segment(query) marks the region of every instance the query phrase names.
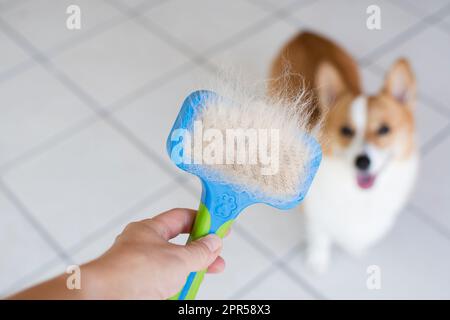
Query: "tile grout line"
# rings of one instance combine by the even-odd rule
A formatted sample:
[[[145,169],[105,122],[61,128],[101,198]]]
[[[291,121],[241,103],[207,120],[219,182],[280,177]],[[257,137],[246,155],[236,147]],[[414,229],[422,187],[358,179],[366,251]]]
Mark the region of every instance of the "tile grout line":
[[[174,73],[175,70],[162,75],[160,79],[156,79],[145,84],[136,90],[127,95],[121,97],[105,109],[110,109],[111,113],[117,110],[138,98],[143,92],[148,93],[149,87],[150,89],[156,88],[164,84],[171,79],[167,79]],[[24,41],[26,45],[26,52],[32,52],[31,59],[37,60],[42,63],[42,59],[50,61],[51,57],[47,57],[36,48],[32,48]],[[54,137],[50,137],[50,139],[42,144],[38,145],[35,149],[42,151],[46,150],[40,147],[46,146],[50,148],[49,142],[52,141]],[[4,166],[8,169],[15,166],[12,162],[8,162],[7,165],[0,165],[0,174],[4,172]],[[18,157],[23,160],[34,155],[30,152],[26,152]],[[201,63],[197,59],[193,59],[195,63],[201,67],[206,67],[207,71],[211,71],[211,66],[208,67]],[[66,137],[70,137],[77,132],[73,132],[64,137],[58,134],[59,139],[54,140],[62,141]],[[187,64],[180,66],[182,70],[192,67],[188,62]],[[110,112],[106,111],[98,118],[102,118],[110,115]],[[177,70],[174,75],[180,72]],[[10,31],[15,31],[9,27]],[[0,81],[2,80],[0,74]],[[125,20],[129,19],[128,16]],[[161,1],[157,3],[163,3]],[[0,17],[0,23],[2,22]]]
[[[381,51],[389,47],[392,48],[397,46],[407,41],[418,33],[415,32],[417,28],[422,28],[419,32],[423,31],[430,26],[439,25],[445,17],[445,15],[441,15],[439,11],[425,17],[390,41],[384,43],[367,54],[358,60],[358,63],[363,67],[367,67],[371,72],[375,72],[372,67],[379,68],[372,60]],[[436,134],[422,146],[421,151],[426,154],[431,151],[450,134],[450,123],[446,127]],[[422,97],[429,101],[429,106],[443,116],[448,120],[449,116],[448,110],[430,99],[425,95],[421,94]],[[442,228],[440,228],[436,225],[434,225],[436,231],[442,233]],[[450,5],[446,5],[441,10],[449,10]],[[294,21],[290,19],[286,22]],[[289,14],[287,18],[291,18]],[[426,25],[425,29],[422,25]],[[404,7],[402,10],[406,10]],[[448,34],[450,32],[446,30]],[[252,0],[247,1],[253,2]],[[378,76],[379,72],[377,72]]]
[[[445,127],[440,130],[434,135],[425,143],[421,146],[420,150],[423,156],[425,156],[435,149],[438,146],[447,139],[450,135],[450,121]]]
[[[410,5],[406,6],[403,4],[399,3],[396,1],[391,1],[390,4],[394,5],[399,8],[403,10],[403,11],[413,15],[419,18],[421,17],[421,12],[420,8],[413,6],[415,5]],[[441,17],[440,17],[439,21],[434,24],[432,24],[441,30],[449,34],[450,36],[450,30],[446,28],[445,22],[444,24],[442,20],[445,19],[445,16]],[[444,8],[446,7],[444,6],[441,8],[439,8],[432,12],[433,13],[437,13]]]
[[[215,65],[209,62],[208,58],[202,56],[213,54],[225,46],[230,44],[226,42],[233,42],[238,43],[242,37],[246,38],[253,34],[253,29],[260,31],[260,27],[261,21],[259,21],[240,32],[229,39],[216,45],[216,46],[211,47],[204,52],[198,53],[187,47],[176,39],[169,35],[163,30],[155,25],[147,18],[136,12],[134,18],[139,18],[141,26],[145,28],[149,32],[159,37],[163,41],[173,48],[179,51],[183,55],[192,61],[193,65],[202,68],[210,73],[217,73],[219,70]],[[116,104],[116,101],[109,107],[113,112],[124,107],[137,98],[146,91],[147,84],[146,84],[126,96],[119,98]],[[115,1],[112,2],[118,4],[117,10],[133,10],[133,8],[127,7],[126,8]],[[263,19],[264,23],[264,26],[267,26],[268,15]],[[170,37],[170,42],[167,42],[166,35]],[[191,53],[190,55],[186,55],[187,51]],[[157,31],[153,29],[154,26],[157,30]]]
[[[68,256],[73,260],[75,260],[74,255],[85,249],[90,242],[96,240],[103,235],[102,233],[110,231],[115,226],[123,220],[138,213],[141,210],[145,208],[155,201],[155,199],[159,199],[163,196],[167,194],[170,189],[182,183],[182,182],[188,178],[185,176],[181,176],[169,182],[138,201],[130,207],[100,227],[93,231],[78,242],[67,249]],[[6,292],[12,292],[23,283],[38,276],[50,267],[57,265],[60,259],[51,259],[15,282]],[[0,296],[4,294],[1,292]]]
[[[37,60],[39,64],[44,65],[48,71],[54,75],[61,82],[67,87],[70,82],[59,74],[55,74],[55,70],[49,70],[46,58],[39,51],[34,48],[24,39],[19,36],[12,30],[7,27],[7,25],[5,29],[5,23],[4,25],[0,19],[0,24],[2,24],[3,29],[9,31],[8,35],[13,37],[16,43],[19,42],[21,48],[28,52],[32,52],[32,59]],[[55,249],[57,250],[59,256],[65,261],[71,261],[70,257],[63,253],[57,244],[40,226],[34,219],[30,221],[38,231],[40,231],[41,236]],[[92,107],[93,99],[91,100],[89,96],[83,94],[82,90],[74,90],[77,86],[70,86],[71,91],[74,92],[75,91],[77,96],[86,103],[87,102],[88,106]],[[115,123],[114,127],[118,131],[123,135],[125,134],[129,139],[130,135],[122,129]],[[146,148],[142,148],[142,146],[138,144],[138,149],[142,150],[142,149],[146,150]],[[9,190],[5,190],[8,196],[11,196],[11,194],[7,192]],[[24,206],[20,206],[22,212],[25,208]],[[96,109],[95,112],[99,113],[100,111]],[[27,217],[29,219],[31,218],[28,214]],[[17,201],[13,202],[18,205]],[[104,114],[100,113],[100,117]],[[146,156],[149,153],[145,152]]]
[[[149,89],[151,90],[165,84],[168,79],[174,72],[175,70],[162,75],[159,79],[154,80],[147,83],[131,93],[120,98],[109,106],[105,107],[113,113],[122,107],[125,107],[127,103],[130,103],[141,96],[142,94],[147,93]],[[61,143],[66,138],[68,138],[78,132],[69,130],[66,136],[59,133],[33,148],[35,150],[39,150],[39,152],[45,152],[46,148],[51,148],[52,146],[51,142],[55,140]],[[0,174],[15,166],[14,161],[9,161],[9,162],[0,166]],[[24,160],[35,155],[30,151],[21,154],[15,159]],[[47,60],[51,60],[51,57],[47,57],[43,54],[38,52],[34,52],[39,50],[33,50],[34,54],[31,56],[41,60],[43,56]],[[179,67],[183,70],[194,66],[188,63]],[[195,59],[194,62],[201,67],[205,67],[206,66]],[[107,115],[111,112],[105,111],[104,115],[99,117],[100,119]],[[207,71],[211,71],[211,65],[209,69],[206,67]],[[176,70],[175,75],[181,71]]]
[[[41,237],[55,252],[59,257],[67,263],[71,263],[73,262],[70,257],[47,230],[35,217],[31,212],[25,205],[7,185],[6,182],[0,179],[0,190],[2,190],[4,194],[7,198],[15,207],[19,212],[28,222]]]
[[[433,99],[433,98],[422,92],[418,92],[418,99],[423,101],[423,102],[427,103],[427,107],[431,108],[432,109],[448,120],[450,120],[450,109],[438,102]],[[373,62],[369,65],[365,66],[364,70],[366,70],[370,72],[374,75],[382,77],[384,76],[384,71],[377,63]]]
[[[442,8],[439,12],[433,13],[426,16],[422,19],[420,19],[414,24],[398,34],[391,39],[378,46],[370,52],[358,59],[358,63],[363,67],[370,65],[372,63],[375,56],[380,55],[380,53],[388,51],[404,43],[409,40],[414,36],[425,31],[427,29],[432,26],[434,26],[442,21],[443,17],[440,17],[441,11],[449,11],[450,7],[450,3]]]
[[[274,257],[273,253],[263,244],[243,229],[238,226],[240,225],[235,225],[233,228],[256,249],[270,260]],[[189,56],[190,59],[201,67],[208,67],[209,63],[207,58],[203,59],[201,55],[193,52],[192,50],[185,50],[183,44],[181,47],[178,41],[170,36],[171,42],[167,44],[173,46],[175,43],[175,49],[180,50],[184,55],[186,52],[190,52],[192,56]],[[250,29],[255,29],[260,31],[260,24],[267,25],[267,20],[275,20],[275,15],[270,15],[265,17],[261,20],[245,30],[247,31]],[[211,48],[203,53],[204,54],[212,53],[219,50],[228,41],[224,41],[223,43],[219,43],[218,45]],[[299,282],[299,278],[295,276],[295,280],[303,289],[311,292],[312,290],[302,281]],[[167,42],[166,32],[159,34],[159,35],[163,41]],[[238,38],[241,35],[238,35],[227,40],[233,42],[233,40]],[[156,25],[155,28],[150,27],[149,32],[155,33]],[[253,32],[246,32],[246,37],[253,34]],[[312,293],[312,295],[319,296],[321,295],[317,293]],[[292,279],[293,275],[285,271]],[[148,23],[144,26],[148,29]],[[182,183],[183,187],[187,186],[183,183]],[[143,17],[141,17],[145,20],[149,20]],[[188,189],[188,193],[192,190]],[[160,30],[158,27],[158,34]],[[210,71],[210,68],[206,68]]]
[[[152,34],[156,36],[167,44],[174,49],[179,52],[186,57],[192,61],[190,62],[201,64],[201,65],[208,64],[208,61],[202,57],[199,53],[192,49],[191,47],[180,41],[154,23],[150,20],[145,17],[141,12],[116,1],[117,0],[110,0],[105,2],[116,9],[116,10],[120,11],[125,15],[132,19],[138,24]]]
[[[35,155],[32,151],[37,151],[39,153],[44,152],[55,144],[62,142],[67,138],[69,138],[78,132],[76,129],[81,130],[98,120],[104,119],[111,114],[100,107],[95,110],[97,117],[93,117],[88,120],[83,119],[72,127],[67,129],[64,133],[60,132],[51,137],[41,144],[39,144],[30,150],[26,151],[11,161],[9,161],[5,164],[0,165],[0,174],[4,174],[9,169],[15,166],[15,160],[24,160]],[[52,59],[34,47],[24,38],[0,19],[0,23],[9,31],[9,35],[13,35],[14,40],[20,40],[20,47],[32,57],[22,65],[18,65],[19,69],[27,70],[30,65],[34,66],[36,62],[46,68],[46,64],[51,64],[50,59]],[[164,1],[159,1],[156,3],[139,5],[140,10],[148,10],[163,2]],[[86,102],[86,95],[75,94],[77,97],[89,106],[91,106],[92,101]],[[90,32],[88,37],[83,37],[82,39],[88,38],[104,31],[105,30],[98,31],[96,32]],[[119,23],[122,23],[130,19],[130,16],[124,14],[124,18],[120,19]],[[113,107],[117,108],[117,103],[120,103],[122,98],[130,98],[128,97],[122,97],[112,104]],[[164,83],[167,77],[173,72],[169,72],[161,77]],[[111,21],[116,20],[121,16],[117,16],[106,22],[107,24],[111,24]],[[159,87],[154,85],[160,78],[153,80],[150,86],[153,87]],[[148,82],[144,87],[148,90]],[[182,65],[183,69],[190,66]],[[6,79],[2,79],[0,74],[0,82]],[[59,77],[58,79],[60,82],[64,82]],[[118,12],[123,14],[119,9]],[[76,92],[80,93],[81,89]],[[101,109],[100,114],[98,111]],[[100,105],[95,102],[96,105]]]
[[[55,134],[42,142],[32,147],[28,150],[20,154],[14,158],[0,165],[0,175],[7,173],[11,169],[15,168],[22,163],[27,161],[32,158],[46,152],[50,149],[64,142],[91,125],[92,125],[98,121],[105,121],[105,117],[114,117],[113,113],[122,108],[128,103],[130,103],[137,99],[142,95],[150,92],[171,81],[171,76],[194,67],[193,63],[187,63],[177,68],[162,75],[162,76],[147,83],[136,91],[120,98],[110,105],[104,108],[102,114],[100,115],[95,112],[93,116],[88,116],[76,123],[72,126]],[[75,95],[79,100],[80,96]],[[86,102],[82,99],[81,99],[84,104]]]
[[[406,3],[402,3],[397,1],[390,1],[389,3],[403,10],[404,12],[415,15],[415,16],[420,17],[421,9],[409,3],[406,6]],[[430,13],[435,13],[439,11],[440,11],[441,8],[437,8],[439,9],[434,9],[436,10]],[[444,5],[442,8],[445,7]]]
[[[412,33],[418,28],[423,28],[419,31],[422,31],[431,26],[438,25],[447,15],[440,12],[444,11],[448,11],[450,8],[450,3],[442,8],[438,11],[428,15],[423,18],[418,20],[417,22],[400,33],[392,39],[385,42],[378,46],[362,57],[358,59],[358,63],[362,68],[372,63],[373,56],[377,55],[380,51],[382,52],[392,48],[396,47],[401,44],[410,39],[412,35],[416,35],[418,33]],[[281,10],[283,14],[282,17],[285,22],[292,24],[298,28],[300,21],[294,17],[290,15],[290,13],[285,10]],[[249,2],[253,2],[257,0],[247,0]],[[262,6],[267,8],[266,4]],[[406,12],[405,8],[401,9]],[[314,3],[318,1],[310,1]],[[422,27],[425,25],[425,28]]]
[[[101,106],[96,100],[81,88],[67,75],[58,69],[53,64],[48,64],[49,69],[54,76],[64,85],[84,101],[87,105],[110,125],[114,129],[119,133],[138,150],[149,159],[160,166],[161,170],[162,169],[171,175],[171,171],[166,164],[152,149],[146,146],[144,142],[143,142],[134,135],[131,130],[114,117],[104,109]]]
[[[204,55],[211,56],[224,49],[242,42],[244,38],[245,39],[255,34],[259,33],[264,29],[280,21],[285,21],[279,17],[284,15],[286,10],[296,8],[296,9],[300,8],[305,7],[311,4],[315,0],[311,0],[304,2],[292,2],[287,6],[275,9],[275,7],[273,11],[269,11],[268,15],[257,21],[253,24],[242,30],[230,38],[207,49],[200,54]],[[246,1],[250,3],[252,2]]]
[[[409,29],[414,27],[416,25],[420,25],[424,24],[428,27],[441,23],[443,18],[445,18],[445,15],[441,16],[439,12],[435,12],[434,14],[431,14],[416,22],[416,24],[403,31],[401,34],[407,33]],[[449,113],[446,107],[443,107],[440,103],[421,93],[422,98],[426,98],[430,107],[432,108],[442,115],[443,114],[449,118]],[[299,26],[299,21],[283,10],[285,14],[281,17],[288,23],[292,23],[296,26]],[[367,59],[366,64],[363,63],[360,58],[358,62],[361,66],[361,68],[371,68],[375,63],[371,60]],[[373,55],[375,50],[377,50],[382,46],[384,50],[384,46],[388,43],[383,43],[378,47],[373,50],[366,55]],[[392,41],[397,44],[391,47],[395,47],[408,40],[409,40],[409,37],[404,39],[404,41]],[[248,2],[261,4],[256,0],[247,0]],[[449,5],[442,7],[442,11],[444,8],[448,10],[450,7]],[[265,8],[272,7],[266,4],[261,6]],[[315,0],[307,4],[318,2]],[[435,15],[440,18],[435,18],[434,15]],[[374,67],[379,68],[378,65]],[[374,70],[368,70],[374,72]]]
[[[81,44],[98,35],[108,30],[128,21],[131,21],[130,17],[118,10],[118,14],[98,25],[97,25],[90,30],[70,39],[57,44],[41,52],[49,59],[51,59],[69,49]],[[29,55],[27,59],[0,73],[0,83],[4,81],[16,76],[34,66],[36,62],[34,56]],[[160,0],[156,2],[145,2],[138,6],[139,10],[144,11],[148,11],[156,7],[161,4],[173,0]],[[29,1],[31,0],[24,0]]]
[[[47,49],[40,51],[40,55],[45,55],[47,59],[51,59],[59,54],[64,52],[69,49],[81,44],[93,37],[116,26],[126,22],[130,17],[123,16],[120,12],[117,15],[106,21],[96,26],[91,30],[69,39],[55,45]],[[0,73],[0,83],[10,79],[22,73],[36,65],[36,57],[28,51],[24,51],[28,54],[28,58],[25,60]]]
[[[419,92],[419,96],[420,100],[425,103],[442,116],[446,117],[446,118],[450,119],[450,109],[434,99],[434,98],[423,92]]]
[[[32,281],[38,277],[42,275],[51,268],[56,267],[61,261],[61,257],[57,256],[51,259],[50,259],[29,273],[28,273],[15,281],[8,287],[1,292],[0,293],[0,298],[8,296],[15,293],[22,288],[25,283]]]
[[[245,294],[249,292],[257,285],[262,281],[267,278],[276,271],[282,268],[280,266],[282,258],[277,258],[272,260],[268,266],[249,280],[242,286],[233,294],[228,298],[231,299],[241,299]]]
[[[252,234],[248,232],[237,223],[233,225],[233,230],[234,230],[255,249],[260,252],[263,256],[273,263],[278,261],[277,256],[262,242],[255,238]],[[303,280],[301,277],[295,274],[286,266],[284,266],[283,262],[280,262],[282,266],[281,268],[284,273],[290,278],[294,280],[302,289],[308,292],[313,296],[317,298],[325,297],[320,293]],[[199,196],[194,194],[193,194],[191,188],[186,190],[194,196]],[[184,186],[186,184],[181,184]],[[293,253],[295,251],[292,249]],[[287,257],[291,255],[286,255]]]
[[[0,10],[3,11],[7,11],[12,9],[18,5],[25,2],[29,2],[31,0],[8,0],[10,1],[6,1],[6,3],[0,4]]]
[[[424,213],[420,208],[415,205],[410,201],[408,205],[406,207],[410,209],[410,212],[424,223],[446,238],[448,240],[450,240],[450,232],[447,227],[443,226],[442,223],[441,223],[432,217]]]
[[[292,280],[303,290],[304,290],[314,298],[322,300],[326,300],[327,298],[315,288],[310,285],[303,279],[289,268],[286,262],[290,260],[294,255],[304,247],[303,241],[301,241],[287,252],[287,253],[280,257],[275,258],[267,268],[263,270],[254,277],[252,278],[232,295],[231,294],[230,299],[239,299],[254,288],[259,282],[267,278],[272,273],[277,270],[281,270],[284,274]]]
[[[201,52],[197,52],[183,42],[180,41],[154,23],[149,19],[134,9],[117,2],[117,0],[112,0],[107,4],[110,4],[118,10],[122,10],[124,14],[130,14],[148,31],[154,35],[158,36],[163,41],[199,66],[205,68],[209,71],[217,72],[217,68],[214,64],[210,63],[208,57],[227,47],[238,43],[252,35],[271,25],[277,21],[278,14],[291,7],[301,7],[312,2],[301,3],[293,2],[288,6],[276,10],[270,14],[265,15],[264,17],[221,42],[208,48]]]
[[[83,102],[111,127],[119,133],[138,150],[144,155],[155,163],[159,165],[161,169],[171,174],[171,172],[169,168],[153,150],[149,148],[141,141],[124,125],[118,120],[111,116],[97,101],[74,82],[68,75],[61,71],[37,49],[20,34],[10,27],[7,23],[0,19],[0,28],[13,40],[25,50],[33,54],[39,64],[50,74]]]
[[[41,53],[11,28],[0,18],[0,28],[13,40],[25,50],[32,53],[38,63],[44,67],[47,71],[89,106],[95,112],[100,116],[105,113],[98,105],[94,99],[87,94],[80,88],[68,77],[53,66],[50,61],[45,58]],[[10,199],[19,208],[22,213],[40,234],[43,238],[58,254],[66,262],[71,263],[72,259],[64,251],[50,235],[37,221],[26,208],[10,190],[3,183],[2,187]],[[148,148],[126,128],[122,126],[116,121],[110,117],[104,118],[110,126],[115,129],[148,158],[158,165],[163,170],[169,173],[169,176],[173,176],[170,170],[159,158],[153,151]]]
[[[309,293],[316,299],[323,300],[327,300],[326,295],[324,295],[321,291],[323,290],[318,289],[313,286],[307,281],[298,273],[294,272],[289,266],[285,264],[281,264],[281,270],[289,277]]]
[[[114,102],[109,105],[105,107],[106,113],[114,116],[116,112],[125,108],[132,103],[153,91],[167,84],[176,79],[182,74],[189,71],[197,66],[197,65],[189,61],[179,66],[178,67],[163,74],[159,77],[153,80],[148,81],[148,82],[129,93],[121,97]]]
[[[249,292],[257,285],[262,281],[267,278],[276,271],[278,267],[278,261],[274,261],[269,264],[270,265],[257,274],[234,292],[233,294],[228,297],[228,299],[233,300],[237,300],[242,299],[243,296]]]
[[[70,78],[65,74],[59,70],[54,65],[50,64],[46,64],[47,70],[53,75],[67,88],[75,94],[91,108],[102,119],[113,129],[128,141],[132,146],[153,163],[158,165],[165,172],[172,176],[172,172],[168,165],[161,158],[156,152],[135,136],[131,130],[119,120],[102,108],[99,103],[82,89]]]
[[[8,69],[0,73],[0,84],[8,80],[10,80],[24,72],[30,69],[36,65],[35,61],[31,58],[28,58],[28,59],[15,65]]]
[[[282,20],[288,14],[289,10],[305,7],[314,3],[316,3],[320,1],[321,0],[291,0],[287,3],[283,5],[279,6],[273,5],[270,1],[262,0],[263,1],[257,0],[246,0],[246,2],[258,7],[269,12],[278,11],[278,17],[284,17],[280,19]]]
[[[87,116],[73,125],[57,133],[41,143],[40,143],[15,157],[12,159],[0,164],[0,176],[5,175],[11,168],[15,168],[28,159],[32,157],[37,157],[52,147],[56,146],[68,140],[73,136],[81,131],[95,123],[99,120],[98,116],[94,114],[95,115]]]
[[[294,281],[301,287],[306,291],[312,295],[315,299],[324,300],[328,299],[325,294],[322,293],[320,289],[316,288],[312,285],[306,280],[302,278],[301,274],[296,273],[290,268],[289,263],[293,258],[297,252],[305,248],[306,247],[305,240],[301,240],[291,251],[286,254],[281,263],[281,269],[283,272],[285,274]]]
[[[294,278],[298,283],[299,281],[302,288],[307,287],[308,287],[305,282],[301,279],[299,279],[297,275],[294,273],[288,268],[282,268],[284,272],[288,274],[291,278],[294,277]],[[254,246],[258,244],[258,245],[259,250],[266,253],[266,254],[269,253],[265,250],[264,246],[261,247],[258,243],[258,239],[252,239],[257,241],[255,242],[248,238],[249,235],[248,234],[244,232],[244,233],[247,237],[247,241],[251,240],[250,241]],[[239,230],[238,228],[237,232]],[[241,231],[243,231],[242,229]]]
[[[169,170],[160,160],[157,156],[138,139],[124,126],[123,126],[117,121],[110,117],[106,117],[107,115],[97,102],[90,96],[75,84],[69,77],[59,70],[41,53],[29,43],[23,37],[8,26],[5,22],[0,19],[0,27],[18,44],[25,50],[32,53],[36,60],[40,64],[51,74],[65,86],[83,101],[100,116],[104,116],[110,125],[120,133],[141,152],[159,165],[164,170]]]
[[[111,110],[115,112],[115,109],[120,109],[120,107],[124,107],[125,105],[124,104],[134,100],[138,98],[140,93],[145,91],[146,88],[149,84],[147,83],[136,91],[129,94],[129,95],[119,98],[118,101],[114,102],[112,105]],[[163,75],[162,79],[164,85],[166,79],[164,79],[165,76],[169,76],[169,74],[165,75]],[[150,88],[154,86],[154,81],[150,84]],[[120,100],[125,100],[123,104],[119,104],[123,101]],[[310,4],[312,2],[307,2],[306,4]],[[430,106],[431,106],[433,102],[431,100]],[[281,11],[285,10],[285,8],[282,8]],[[160,85],[156,85],[157,88]],[[302,6],[305,5],[305,4],[302,4]],[[442,107],[438,108],[439,109]],[[0,168],[1,170],[1,165]]]
[[[130,207],[92,232],[72,246],[67,250],[70,255],[74,256],[82,250],[86,248],[89,243],[95,241],[105,233],[110,231],[121,222],[130,221],[129,218],[137,214],[141,210],[146,208],[154,202],[166,197],[171,191],[182,183],[187,180],[187,176],[179,176],[159,188],[158,189],[139,200]]]

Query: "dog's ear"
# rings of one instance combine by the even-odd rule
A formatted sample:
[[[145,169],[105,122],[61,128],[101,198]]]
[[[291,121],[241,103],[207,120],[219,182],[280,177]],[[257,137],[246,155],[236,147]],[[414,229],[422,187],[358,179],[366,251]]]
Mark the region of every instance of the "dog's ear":
[[[385,79],[383,90],[385,93],[389,94],[396,99],[400,103],[410,107],[414,107],[416,100],[416,83],[414,75],[411,67],[409,63],[406,59],[402,58],[396,61],[391,67],[386,76]]]
[[[319,65],[319,67],[315,77],[315,85],[318,95],[319,103],[322,108],[327,108],[332,106],[336,100],[336,99],[345,89],[345,85],[339,72],[334,65],[328,62],[324,62]]]

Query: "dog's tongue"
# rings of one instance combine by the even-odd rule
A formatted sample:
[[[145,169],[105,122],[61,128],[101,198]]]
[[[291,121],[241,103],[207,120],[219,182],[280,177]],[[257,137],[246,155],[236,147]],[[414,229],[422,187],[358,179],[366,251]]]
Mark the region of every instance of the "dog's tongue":
[[[360,188],[361,187],[363,189],[368,189],[372,187],[375,181],[375,176],[373,175],[368,174],[364,173],[358,173],[357,176],[357,182]]]

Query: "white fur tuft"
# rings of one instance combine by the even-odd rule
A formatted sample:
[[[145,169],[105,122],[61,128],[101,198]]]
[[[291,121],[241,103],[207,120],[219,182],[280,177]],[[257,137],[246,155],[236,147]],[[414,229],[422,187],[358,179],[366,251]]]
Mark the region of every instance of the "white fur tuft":
[[[206,164],[199,167],[204,177],[206,172],[208,180],[222,180],[242,187],[242,191],[249,191],[262,197],[274,199],[288,199],[297,196],[302,187],[304,176],[308,174],[305,170],[311,155],[309,153],[306,143],[302,138],[308,130],[310,103],[306,92],[302,91],[291,99],[275,97],[269,97],[264,94],[267,88],[261,88],[256,85],[247,85],[242,81],[225,76],[213,86],[214,90],[224,98],[207,101],[205,108],[197,114],[196,120],[201,120],[205,130],[212,128],[220,130],[225,138],[227,129],[263,129],[269,132],[274,129],[279,133],[279,150],[271,150],[272,144],[268,144],[268,155],[276,151],[278,159],[278,171],[268,175],[261,174],[261,170],[265,166],[259,161],[255,164],[246,163],[242,164]],[[234,149],[234,155],[238,150]]]

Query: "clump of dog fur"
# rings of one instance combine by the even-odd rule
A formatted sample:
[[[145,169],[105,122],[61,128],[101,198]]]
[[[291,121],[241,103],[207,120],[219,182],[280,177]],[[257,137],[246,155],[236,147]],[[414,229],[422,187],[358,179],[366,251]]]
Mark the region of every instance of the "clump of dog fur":
[[[208,180],[231,183],[262,198],[278,199],[283,202],[299,195],[310,155],[306,143],[302,138],[306,132],[310,131],[308,127],[311,115],[309,111],[310,99],[306,91],[299,91],[294,95],[289,96],[273,95],[269,96],[263,93],[266,91],[244,82],[235,75],[223,74],[210,86],[224,98],[209,100],[197,115],[197,120],[201,120],[204,130],[212,128],[220,130],[224,138],[228,129],[257,129],[268,130],[267,153],[278,157],[278,170],[273,174],[261,174],[266,164],[259,161],[255,164],[248,161],[242,164],[236,162],[228,164],[223,158],[220,164],[211,164],[202,166],[203,175],[208,174]],[[278,150],[272,150],[273,146],[270,142],[270,132],[273,128],[277,131],[279,140]],[[232,154],[237,156],[237,145],[233,145]],[[246,151],[250,153],[248,141],[246,141]]]

